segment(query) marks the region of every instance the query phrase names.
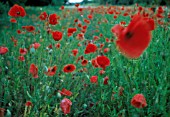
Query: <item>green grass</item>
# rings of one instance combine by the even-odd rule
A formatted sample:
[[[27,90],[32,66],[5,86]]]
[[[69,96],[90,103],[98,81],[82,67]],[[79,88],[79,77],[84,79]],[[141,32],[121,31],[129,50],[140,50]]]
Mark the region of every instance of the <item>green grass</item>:
[[[41,11],[39,7],[26,7],[27,16],[26,17],[18,19],[18,24],[13,24],[7,23],[7,27],[1,27],[0,46],[4,46],[8,47],[9,51],[6,55],[0,55],[0,107],[6,109],[6,116],[13,116],[18,117],[23,116],[25,108],[25,103],[29,100],[33,103],[30,112],[27,116],[34,117],[43,117],[64,116],[64,115],[60,108],[60,103],[64,96],[58,96],[58,90],[65,88],[69,90],[74,94],[70,97],[66,96],[72,101],[71,113],[66,116],[82,117],[81,116],[93,117],[91,116],[100,117],[113,117],[117,116],[128,117],[142,117],[146,116],[148,117],[157,116],[168,117],[170,114],[170,62],[170,35],[169,24],[164,26],[157,25],[157,28],[152,33],[152,40],[150,45],[140,58],[134,60],[128,59],[122,55],[116,48],[115,42],[106,43],[104,38],[115,38],[110,30],[113,26],[121,21],[126,21],[127,25],[130,21],[130,17],[126,17],[120,16],[115,20],[112,15],[105,14],[103,17],[101,14],[94,14],[94,18],[89,26],[85,35],[85,40],[81,42],[76,39],[76,34],[80,32],[80,28],[71,38],[67,38],[67,27],[74,27],[74,19],[77,18],[83,22],[83,18],[86,18],[90,11],[85,11],[82,18],[74,9],[70,9],[70,13],[66,13],[66,11],[58,11],[58,7],[43,7]],[[85,47],[84,42],[91,40],[93,36],[97,36],[101,33],[104,35],[95,44],[99,46],[100,42],[105,44],[104,48],[109,47],[111,52],[104,54],[110,59],[111,63],[109,67],[108,66],[104,75],[99,75],[100,68],[94,69],[90,63],[85,67],[89,71],[85,72],[79,72],[79,70],[83,68],[80,62],[76,63],[77,57],[83,55],[86,59],[90,60],[100,54],[99,50],[93,54],[85,55],[84,52]],[[48,14],[55,13],[61,16],[60,24],[51,27],[52,30],[58,30],[64,33],[63,38],[59,43],[61,44],[61,48],[57,49],[53,46],[57,43],[53,40],[52,36],[47,34],[45,24],[47,23],[39,21],[38,16],[42,11],[46,11]],[[148,106],[142,109],[137,109],[131,106],[130,102],[133,96],[141,92],[145,96]],[[25,62],[18,61],[19,52],[19,48],[28,48],[33,42],[39,42],[42,46],[33,53],[28,52],[25,56]],[[36,29],[37,34],[29,33],[18,35],[16,30],[21,28],[24,25],[34,25]],[[39,78],[35,80],[29,72],[29,68],[31,63],[37,64],[39,70],[38,72]],[[44,74],[45,67],[50,67],[55,65],[58,67],[56,74],[52,77],[49,77]],[[63,66],[70,63],[76,65],[76,72],[67,74],[62,71]],[[98,75],[98,84],[91,84],[89,78],[94,75]],[[75,58],[71,55],[71,51],[76,48],[80,49],[78,54]],[[103,79],[105,76],[109,76],[109,85],[103,85]],[[52,54],[47,53],[46,47],[51,44],[53,45]],[[18,40],[18,45],[14,47],[14,43],[11,40],[11,36]],[[122,96],[119,96],[119,87],[123,87],[124,91]],[[83,45],[80,47],[76,46],[79,42]],[[109,23],[101,22],[107,18],[108,22]],[[67,14],[66,18],[62,18],[64,14]],[[90,107],[91,103],[93,103],[94,107]],[[98,21],[101,21],[100,25],[98,25]],[[95,32],[96,28],[100,32]],[[84,87],[84,83],[89,86]],[[9,21],[10,17],[8,17],[7,21]]]

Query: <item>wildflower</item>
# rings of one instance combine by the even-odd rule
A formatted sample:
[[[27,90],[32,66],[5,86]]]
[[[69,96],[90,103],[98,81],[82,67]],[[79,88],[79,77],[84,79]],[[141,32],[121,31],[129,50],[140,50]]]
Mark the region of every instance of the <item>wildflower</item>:
[[[61,109],[65,115],[70,113],[70,111],[72,103],[69,99],[65,98],[61,101],[60,106]]]
[[[54,31],[53,33],[52,31],[52,36],[55,41],[58,41],[62,39],[63,33],[59,31]]]
[[[76,68],[76,66],[72,64],[68,64],[64,66],[63,70],[65,73],[69,73],[74,71]]]
[[[54,76],[55,75],[57,70],[57,66],[53,66],[53,67],[48,68],[47,72],[44,73],[48,76]]]
[[[137,94],[132,98],[131,103],[131,105],[137,108],[143,108],[147,106],[146,100],[143,94]]]
[[[12,23],[17,23],[17,20],[15,18],[11,18],[10,21]]]
[[[116,44],[120,52],[124,55],[129,58],[139,58],[140,56],[148,46],[151,40],[151,36],[149,27],[148,23],[144,20],[142,16],[138,15],[135,15],[129,25],[121,31],[119,31],[118,38],[116,42]]]
[[[72,92],[64,88],[60,91],[59,89],[59,92],[61,95],[70,96],[72,95]]]
[[[25,105],[25,106],[29,107],[33,105],[31,101],[27,101]]]
[[[108,58],[105,56],[98,56],[96,59],[99,66],[99,67],[103,68],[104,71],[106,67],[110,65],[110,61],[109,58]]]
[[[85,60],[82,60],[81,64],[83,65],[81,66],[86,66],[88,64],[88,60],[84,59]]]
[[[27,54],[27,49],[25,48],[20,48],[20,50],[19,50],[21,55],[23,55]]]
[[[49,22],[51,25],[55,25],[58,24],[58,20],[60,17],[56,15],[58,14],[51,14],[49,17]]]
[[[97,83],[98,79],[98,77],[97,76],[93,76],[90,78],[90,82],[93,83]]]
[[[8,13],[9,16],[16,17],[24,17],[26,14],[25,9],[23,7],[16,4],[15,5],[11,7]]]
[[[89,43],[86,47],[85,51],[83,52],[86,54],[88,54],[96,52],[97,48],[98,47],[94,44]]]
[[[40,20],[46,20],[48,16],[49,15],[45,12],[42,12],[39,17]]]
[[[73,49],[72,52],[73,56],[76,56],[78,53],[78,49]]]
[[[105,85],[109,84],[108,83],[109,78],[106,76],[103,81],[103,84]]]
[[[38,69],[36,65],[35,64],[31,64],[30,66],[29,73],[31,73],[34,78],[38,78]]]
[[[0,46],[0,55],[3,55],[7,53],[8,52],[8,48],[6,47],[4,47]]]
[[[19,56],[18,59],[20,61],[25,61],[25,60],[24,56]]]

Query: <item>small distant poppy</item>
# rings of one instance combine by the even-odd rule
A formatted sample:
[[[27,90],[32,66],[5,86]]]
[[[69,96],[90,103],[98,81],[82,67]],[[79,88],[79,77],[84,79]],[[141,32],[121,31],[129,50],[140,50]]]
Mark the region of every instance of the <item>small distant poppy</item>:
[[[78,53],[78,49],[73,49],[72,52],[73,56],[76,56]]]
[[[51,14],[49,17],[49,22],[51,25],[55,25],[58,24],[58,20],[60,17],[56,14]]]
[[[54,31],[53,33],[52,31],[52,36],[55,41],[58,41],[62,39],[63,33],[59,31]]]
[[[31,101],[27,101],[25,104],[25,106],[29,107],[33,105]]]
[[[76,66],[73,64],[68,64],[64,66],[63,70],[65,73],[69,73],[74,71],[75,69],[76,71]]]
[[[70,113],[72,103],[69,99],[65,98],[61,101],[60,106],[61,109],[65,115]]]
[[[10,21],[12,23],[17,23],[17,20],[15,18],[11,18]]]
[[[20,48],[20,50],[19,50],[21,55],[23,55],[27,54],[27,49],[25,48]]]
[[[48,16],[49,15],[45,12],[42,12],[39,17],[40,20],[46,20]]]
[[[108,57],[104,56],[97,56],[97,58],[96,59],[99,66],[99,67],[103,68],[104,71],[106,67],[110,65],[110,61]]]
[[[96,52],[97,48],[98,47],[94,44],[89,43],[86,47],[85,51],[83,52],[86,54],[88,54]]]
[[[97,83],[98,79],[98,76],[93,76],[90,78],[90,82],[93,83]]]
[[[29,73],[31,73],[34,78],[38,78],[38,69],[36,65],[35,64],[31,64],[30,66]]]
[[[37,49],[42,45],[39,43],[35,43],[31,45],[36,49]]]
[[[103,84],[106,85],[108,84],[109,77],[106,76],[104,79]]]
[[[81,63],[83,65],[81,66],[86,66],[88,64],[88,60],[84,59],[83,59]]]
[[[137,108],[143,108],[147,106],[146,100],[143,94],[137,94],[132,98],[131,103],[131,105]]]
[[[0,55],[3,55],[7,53],[8,52],[8,48],[6,47],[4,47],[0,46]]]
[[[24,56],[19,56],[18,59],[20,61],[25,61],[25,60]]]
[[[59,89],[59,92],[61,95],[70,96],[72,95],[72,92],[64,88],[60,91]]]
[[[57,70],[57,66],[55,66],[48,68],[48,71],[44,73],[48,76],[54,76],[55,75]]]

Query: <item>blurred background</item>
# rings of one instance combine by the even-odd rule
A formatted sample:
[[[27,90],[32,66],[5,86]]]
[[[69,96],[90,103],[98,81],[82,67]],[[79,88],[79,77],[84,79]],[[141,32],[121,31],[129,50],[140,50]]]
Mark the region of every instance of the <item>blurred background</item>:
[[[59,6],[60,5],[71,5],[77,3],[83,4],[94,3],[104,5],[104,4],[121,5],[131,5],[135,3],[137,3],[145,5],[168,5],[166,6],[170,5],[170,0],[1,0],[1,3],[8,4],[11,6],[14,4],[26,5],[37,6],[55,5]]]

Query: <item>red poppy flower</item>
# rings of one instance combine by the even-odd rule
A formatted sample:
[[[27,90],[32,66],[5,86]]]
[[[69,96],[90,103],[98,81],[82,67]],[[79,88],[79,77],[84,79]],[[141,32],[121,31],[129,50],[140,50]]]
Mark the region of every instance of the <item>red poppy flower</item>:
[[[111,50],[108,48],[106,48],[102,51],[105,53],[109,52]]]
[[[98,47],[94,44],[89,43],[86,47],[85,51],[83,52],[86,54],[88,54],[96,52],[97,48]]]
[[[56,49],[57,48],[60,48],[61,44],[60,46],[60,43],[59,43],[55,44]]]
[[[108,79],[107,75],[104,79],[103,84],[106,85],[108,84],[109,77]]]
[[[64,10],[64,6],[62,6],[61,5],[60,10]]]
[[[17,33],[20,34],[22,33],[21,30],[17,30]]]
[[[9,16],[16,17],[23,17],[27,14],[26,13],[23,7],[16,4],[12,7],[11,7],[8,13]]]
[[[8,48],[6,47],[4,47],[0,46],[0,55],[3,55],[7,53],[8,52]]]
[[[25,61],[25,60],[24,56],[19,56],[18,59],[20,61]]]
[[[78,49],[73,49],[72,52],[73,56],[76,56],[78,53]]]
[[[70,113],[72,103],[69,99],[65,98],[61,101],[60,106],[61,109],[65,115]]]
[[[63,33],[59,31],[54,31],[56,32],[52,32],[52,36],[55,41],[58,41],[62,39]]]
[[[72,64],[68,64],[64,66],[63,70],[65,73],[69,73],[74,71],[75,69],[76,71],[76,66]]]
[[[57,70],[57,66],[55,66],[48,68],[48,71],[44,73],[48,76],[54,76],[55,75]]]
[[[75,33],[77,30],[77,28],[68,28],[67,33]]]
[[[98,76],[93,76],[90,78],[90,82],[93,83],[97,83],[98,79]]]
[[[75,4],[75,7],[79,7],[80,4]]]
[[[143,94],[137,94],[132,98],[131,103],[131,105],[137,108],[143,108],[147,106],[146,100]]]
[[[42,12],[39,17],[40,20],[46,20],[48,16],[49,15],[45,12]]]
[[[32,32],[35,31],[35,27],[30,25],[31,26],[22,26],[22,29],[24,29],[28,31],[28,32]]]
[[[149,27],[148,23],[144,20],[144,18],[139,15],[135,15],[129,25],[125,29],[121,31],[116,42],[116,44],[121,53],[127,57],[132,58],[139,58],[140,56],[148,46],[151,40],[151,36]]]
[[[21,55],[23,55],[27,54],[27,49],[25,48],[20,48],[20,50],[19,50]]]
[[[10,21],[12,23],[17,23],[17,20],[15,18],[11,18]]]
[[[25,106],[29,107],[33,105],[31,101],[27,101],[25,105]]]
[[[31,73],[34,78],[38,78],[38,69],[36,65],[35,64],[31,64],[30,66],[29,73]]]
[[[94,15],[90,14],[87,16],[89,19],[93,19],[93,16]]]
[[[99,67],[103,68],[104,71],[106,67],[110,65],[110,61],[109,58],[108,58],[105,56],[98,56],[96,59],[99,66]]]
[[[104,70],[100,70],[99,73],[101,75],[105,74],[105,71]]]
[[[36,50],[37,49],[42,45],[39,43],[36,43],[32,44],[32,48],[33,46]]]
[[[84,40],[84,34],[83,33],[79,33],[78,35],[77,33],[77,39],[81,41]]]
[[[58,24],[58,20],[60,17],[56,15],[58,14],[51,14],[49,17],[49,22],[51,25],[55,25]]]
[[[96,59],[95,58],[91,60],[91,62],[94,68],[100,67],[99,66]]]
[[[84,59],[85,60],[82,60],[81,64],[83,65],[81,66],[86,66],[88,64],[88,60]]]
[[[59,89],[59,92],[61,95],[70,96],[72,95],[72,92],[64,88],[60,91]]]

